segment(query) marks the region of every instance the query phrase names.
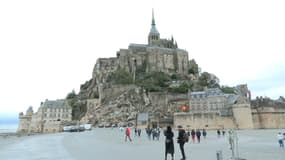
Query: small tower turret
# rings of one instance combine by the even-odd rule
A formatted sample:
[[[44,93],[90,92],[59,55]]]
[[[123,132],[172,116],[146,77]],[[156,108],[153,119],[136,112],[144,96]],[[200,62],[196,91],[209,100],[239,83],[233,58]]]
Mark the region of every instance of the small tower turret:
[[[27,110],[26,112],[26,116],[32,116],[33,114],[33,107],[31,105]]]

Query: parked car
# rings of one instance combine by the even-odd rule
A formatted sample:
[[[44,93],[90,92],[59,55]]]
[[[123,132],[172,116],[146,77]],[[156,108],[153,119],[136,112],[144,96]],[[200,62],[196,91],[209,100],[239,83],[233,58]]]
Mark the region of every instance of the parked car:
[[[84,126],[64,126],[63,129],[64,132],[81,132],[85,130]]]
[[[84,127],[85,130],[92,130],[92,124],[84,124],[79,126]]]

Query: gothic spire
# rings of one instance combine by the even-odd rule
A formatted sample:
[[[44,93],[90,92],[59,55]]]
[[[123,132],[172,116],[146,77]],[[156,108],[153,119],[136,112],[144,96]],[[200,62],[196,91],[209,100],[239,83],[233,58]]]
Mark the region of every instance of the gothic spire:
[[[154,11],[152,8],[152,26],[156,26],[155,25],[154,12]]]
[[[152,8],[152,20],[151,29],[150,33],[153,34],[159,35],[159,33],[156,28],[155,20],[154,15],[154,11]]]

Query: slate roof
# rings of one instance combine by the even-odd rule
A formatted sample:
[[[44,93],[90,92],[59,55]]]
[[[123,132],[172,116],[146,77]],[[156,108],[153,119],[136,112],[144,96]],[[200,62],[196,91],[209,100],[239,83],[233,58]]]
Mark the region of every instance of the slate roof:
[[[62,108],[69,107],[69,106],[66,100],[62,99],[58,99],[60,100],[47,100],[43,103],[42,107],[47,108]]]

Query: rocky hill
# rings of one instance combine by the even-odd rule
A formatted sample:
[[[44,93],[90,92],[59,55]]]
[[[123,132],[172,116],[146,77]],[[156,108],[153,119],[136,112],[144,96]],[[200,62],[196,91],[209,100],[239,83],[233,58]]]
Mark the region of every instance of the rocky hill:
[[[79,94],[71,93],[69,94],[68,98],[73,109],[73,119],[81,119],[87,122],[96,124],[104,122],[108,123],[131,122],[133,123],[138,113],[148,113],[159,118],[167,118],[172,117],[173,113],[179,111],[181,105],[187,105],[188,103],[187,95],[189,90],[194,91],[202,90],[206,87],[219,87],[219,80],[215,75],[205,72],[199,74],[198,70],[198,66],[194,60],[189,61],[190,66],[195,66],[195,69],[189,67],[189,74],[185,75],[177,74],[166,74],[162,72],[142,72],[139,70],[136,72],[137,76],[134,82],[129,72],[122,70],[116,70],[112,72],[96,72],[91,80],[87,81],[81,85]],[[105,77],[105,83],[98,83],[98,77]],[[93,101],[92,105],[88,104],[88,101]]]

